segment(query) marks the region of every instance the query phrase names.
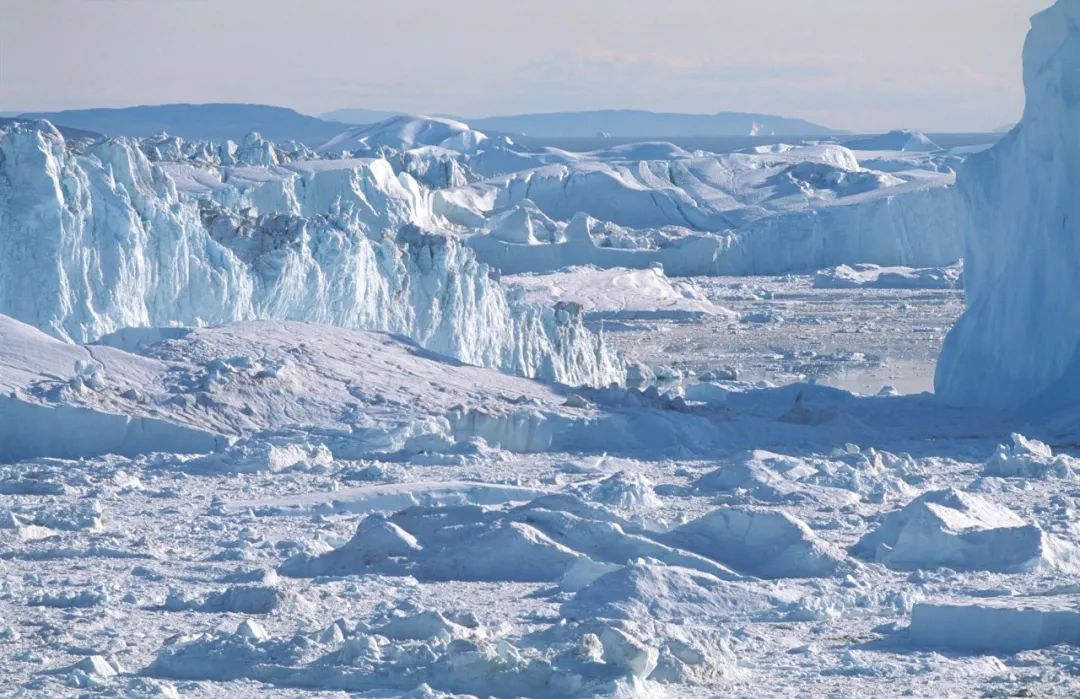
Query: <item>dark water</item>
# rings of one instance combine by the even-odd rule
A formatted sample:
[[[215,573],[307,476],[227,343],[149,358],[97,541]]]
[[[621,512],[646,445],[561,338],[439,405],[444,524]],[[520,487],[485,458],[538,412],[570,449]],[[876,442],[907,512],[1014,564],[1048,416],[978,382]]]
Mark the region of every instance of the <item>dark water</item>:
[[[839,142],[869,137],[877,134],[846,134],[832,137],[781,136],[730,136],[708,137],[667,137],[659,135],[654,137],[613,137],[609,138],[593,137],[537,137],[516,135],[512,137],[515,142],[530,148],[549,146],[575,152],[586,152],[620,145],[650,141],[667,141],[688,150],[703,150],[716,153],[736,151],[756,146],[780,143],[798,144],[808,140],[829,140]],[[996,143],[1004,135],[999,133],[953,133],[949,134],[926,134],[930,139],[943,148],[952,148]]]

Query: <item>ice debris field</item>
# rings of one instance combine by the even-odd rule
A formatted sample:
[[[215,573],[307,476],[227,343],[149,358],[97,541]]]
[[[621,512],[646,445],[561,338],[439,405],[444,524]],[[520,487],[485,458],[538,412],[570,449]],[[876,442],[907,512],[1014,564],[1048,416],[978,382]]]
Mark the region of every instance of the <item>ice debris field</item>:
[[[667,142],[645,142],[585,152],[523,146],[451,119],[403,116],[348,130],[316,147],[250,135],[240,143],[65,135],[45,121],[0,126],[0,691],[4,696],[207,697],[1073,696],[1080,692],[1080,305],[1080,198],[1080,0],[1061,0],[1034,18],[1024,55],[1027,104],[1022,122],[997,143],[949,149],[916,132],[763,145],[730,152],[691,151]]]

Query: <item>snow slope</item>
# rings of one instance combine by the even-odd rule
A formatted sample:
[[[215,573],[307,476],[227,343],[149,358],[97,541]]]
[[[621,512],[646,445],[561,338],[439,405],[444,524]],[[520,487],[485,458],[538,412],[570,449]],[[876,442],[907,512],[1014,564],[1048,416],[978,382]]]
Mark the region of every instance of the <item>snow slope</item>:
[[[1080,177],[1080,139],[1076,127],[1080,113],[1080,0],[1059,0],[1051,8],[1035,16],[1024,50],[1024,82],[1027,98],[1023,120],[992,149],[971,157],[958,180],[972,219],[965,233],[965,285],[968,308],[948,336],[939,361],[935,382],[936,392],[949,403],[987,406],[1013,411],[1029,408],[1044,410],[1073,406],[1080,383],[1080,306],[1075,302],[1080,289],[1080,206],[1075,187]]]
[[[229,442],[216,427],[191,424],[139,406],[146,390],[166,369],[161,363],[107,347],[89,349],[61,341],[0,314],[0,414],[0,461],[43,455],[69,457],[106,453],[135,454],[153,451],[200,452],[223,448]],[[68,400],[83,395],[91,400]]]
[[[0,388],[4,395],[0,407],[6,419],[0,422],[0,459],[45,456],[76,457],[104,453],[142,453],[150,451],[201,452],[221,449],[235,439],[302,431],[319,433],[340,452],[395,451],[413,444],[442,444],[470,438],[463,418],[473,410],[482,410],[489,423],[520,412],[519,403],[527,403],[532,411],[544,409],[553,416],[581,412],[560,407],[566,399],[553,387],[452,361],[390,335],[287,321],[258,321],[199,329],[132,329],[102,338],[102,344],[78,345],[63,342],[10,318],[0,315]],[[427,395],[429,385],[439,385],[438,393]],[[100,426],[117,422],[108,434]]]

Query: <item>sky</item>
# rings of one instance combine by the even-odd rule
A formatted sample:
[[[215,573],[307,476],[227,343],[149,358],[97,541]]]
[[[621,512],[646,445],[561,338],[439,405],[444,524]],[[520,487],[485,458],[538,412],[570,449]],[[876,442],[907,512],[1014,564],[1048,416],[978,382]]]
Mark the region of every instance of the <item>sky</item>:
[[[830,127],[865,132],[904,127],[934,132],[990,130],[1016,121],[1022,112],[1021,51],[1031,14],[1051,4],[1048,0],[457,0],[0,0],[0,111],[22,111],[185,102],[244,102],[282,105],[313,115],[343,107],[471,116],[616,108],[702,113],[741,111],[805,118]]]

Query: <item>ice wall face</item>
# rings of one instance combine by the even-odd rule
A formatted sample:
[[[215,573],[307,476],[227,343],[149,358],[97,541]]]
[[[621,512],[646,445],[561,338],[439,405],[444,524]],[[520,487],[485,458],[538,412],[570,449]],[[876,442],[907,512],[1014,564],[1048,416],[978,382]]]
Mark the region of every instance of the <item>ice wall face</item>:
[[[571,383],[604,384],[622,379],[621,362],[584,328],[574,308],[536,308],[510,297],[469,250],[450,237],[422,233],[416,226],[433,222],[422,189],[408,176],[397,177],[386,162],[336,163],[333,169],[298,170],[260,182],[234,186],[215,183],[209,196],[196,197],[178,191],[174,180],[130,141],[110,140],[92,145],[84,155],[72,152],[56,129],[44,123],[16,126],[0,135],[0,311],[64,339],[86,342],[124,326],[213,324],[253,318],[283,318],[394,332],[409,336],[425,347],[474,364]],[[253,204],[266,214],[240,210]],[[248,175],[275,174],[272,168]]]
[[[1024,50],[1025,112],[1020,124],[992,149],[970,159],[958,179],[972,222],[966,233],[965,278],[968,308],[947,338],[937,369],[936,392],[949,403],[979,405],[1016,411],[1028,409],[1049,410],[1069,400],[1075,407],[1080,381],[1080,157],[1080,0],[1059,0],[1053,7],[1035,16]]]

